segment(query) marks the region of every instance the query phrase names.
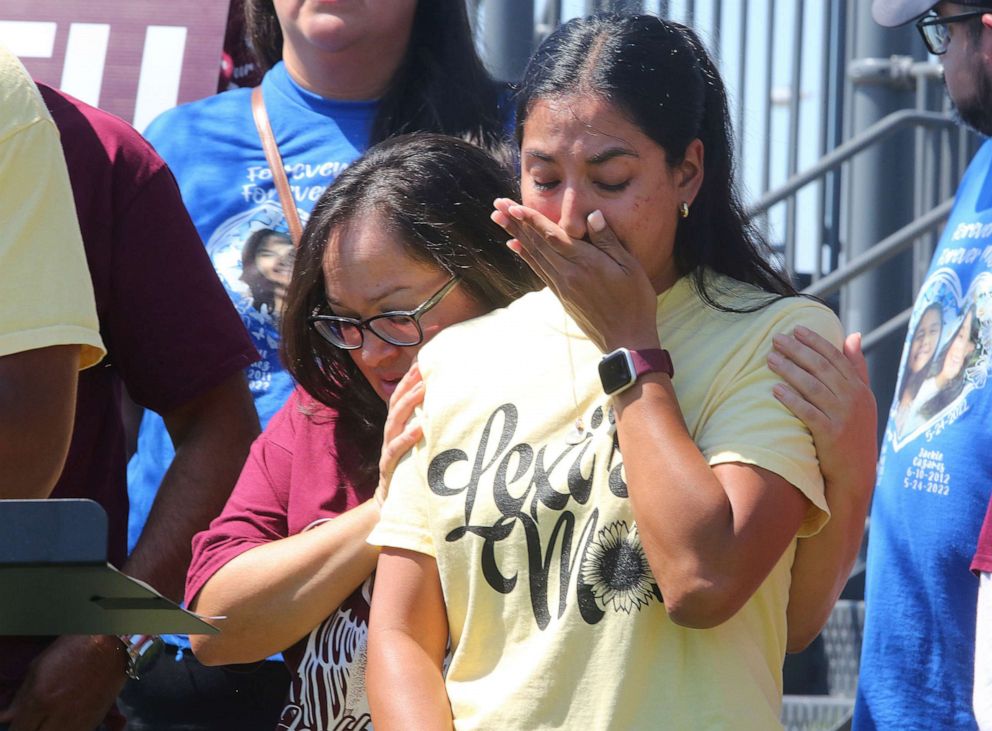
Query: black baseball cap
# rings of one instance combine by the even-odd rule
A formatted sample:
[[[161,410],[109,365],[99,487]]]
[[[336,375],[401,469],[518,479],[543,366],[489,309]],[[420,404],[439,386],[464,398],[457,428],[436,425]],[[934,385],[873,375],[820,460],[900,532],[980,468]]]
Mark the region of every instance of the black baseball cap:
[[[872,9],[872,17],[878,24],[888,27],[894,27],[906,24],[929,11],[940,3],[932,0],[873,0]],[[954,0],[961,5],[980,7],[989,7],[992,12],[992,1],[982,1]]]

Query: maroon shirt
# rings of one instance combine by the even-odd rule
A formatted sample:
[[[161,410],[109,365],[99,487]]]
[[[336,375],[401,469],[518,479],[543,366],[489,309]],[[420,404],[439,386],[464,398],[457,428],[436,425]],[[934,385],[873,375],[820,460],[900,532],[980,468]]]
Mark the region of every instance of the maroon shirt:
[[[75,425],[64,470],[51,496],[58,498],[91,498],[102,505],[109,517],[108,557],[118,567],[125,560],[127,509],[125,432],[120,410],[123,386],[137,403],[162,414],[218,385],[259,358],[214,270],[184,206],[171,172],[147,142],[122,120],[43,85],[37,85],[59,129],[96,299],[101,335],[109,354],[101,363],[79,374]],[[0,638],[0,708],[7,707],[29,663],[49,640],[43,638]]]
[[[332,519],[372,497],[375,484],[357,486],[349,476],[356,473],[358,454],[346,436],[336,429],[337,414],[297,388],[256,440],[237,483],[221,515],[212,522],[209,529],[193,537],[193,556],[186,584],[186,601],[189,605],[206,582],[225,564],[251,548],[299,533],[321,521]],[[327,715],[320,721],[301,725],[295,715],[328,714],[338,719],[348,712],[345,706],[356,693],[364,694],[364,653],[372,582],[366,582],[320,627],[284,653],[294,677],[283,721],[293,728],[326,728]],[[319,673],[300,671],[306,653],[319,656],[329,678],[325,683]],[[347,728],[365,728],[367,719],[353,718]]]
[[[350,476],[357,467],[358,453],[336,431],[336,413],[312,399],[298,386],[286,403],[271,419],[265,430],[255,441],[235,487],[223,511],[206,530],[193,538],[193,555],[186,582],[186,603],[190,603],[206,581],[221,567],[240,554],[256,546],[300,533],[317,521],[336,517],[372,497],[375,485],[356,486]]]

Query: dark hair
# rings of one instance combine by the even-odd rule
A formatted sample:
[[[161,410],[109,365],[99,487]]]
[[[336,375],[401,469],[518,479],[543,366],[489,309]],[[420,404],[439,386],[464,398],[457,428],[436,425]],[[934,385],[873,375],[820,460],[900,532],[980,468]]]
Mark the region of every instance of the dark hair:
[[[715,66],[695,33],[685,26],[648,15],[603,14],[570,20],[545,40],[529,62],[517,95],[517,142],[521,142],[528,115],[535,101],[578,94],[598,96],[611,104],[664,150],[670,166],[682,163],[688,145],[698,137],[704,148],[703,181],[688,218],[679,220],[673,255],[680,275],[692,275],[694,285],[706,303],[723,311],[747,312],[757,310],[777,298],[798,294],[787,278],[770,264],[768,247],[758,232],[746,219],[736,190],[731,125],[724,86]],[[711,269],[774,294],[753,307],[739,309],[720,304],[705,281],[705,269]]]
[[[495,197],[516,197],[515,173],[481,149],[467,142],[440,135],[421,133],[393,138],[372,147],[338,177],[316,204],[304,229],[286,302],[282,330],[282,356],[289,372],[314,399],[338,411],[343,433],[360,446],[365,471],[376,470],[387,408],[358,370],[348,353],[329,345],[308,326],[307,318],[315,309],[326,308],[327,298],[322,267],[325,250],[333,233],[357,221],[372,219],[394,235],[412,258],[460,276],[462,291],[490,310],[500,307],[542,285],[534,273],[505,244],[507,233],[489,219]]]
[[[939,413],[960,395],[965,386],[967,371],[981,356],[983,352],[980,335],[981,324],[976,316],[974,304],[967,311],[956,329],[940,352],[937,358],[932,361],[930,372],[933,377],[937,376],[943,368],[946,358],[958,335],[962,330],[969,314],[971,318],[968,336],[975,347],[952,380],[943,386],[941,390],[920,407],[920,414],[927,419],[931,418]]]
[[[916,331],[922,324],[927,314],[932,311],[936,311],[940,319],[942,330],[943,326],[943,308],[939,302],[933,302],[921,312],[914,328],[907,352],[907,359],[902,381],[900,385],[897,400],[901,400],[905,394],[909,393],[911,398],[915,397],[920,387],[929,374],[929,367],[934,361],[934,354],[932,354],[927,364],[917,372],[910,372],[910,366],[909,355],[912,351],[912,346]]]
[[[370,145],[394,135],[422,131],[430,131],[459,137],[489,148],[505,144],[507,130],[498,107],[501,88],[487,72],[475,49],[466,7],[464,0],[418,0],[408,47],[404,58],[380,101],[370,134]],[[245,0],[245,21],[256,57],[263,70],[269,69],[282,58],[283,35],[271,0]]]
[[[242,251],[242,272],[239,279],[247,284],[251,293],[253,306],[258,310],[262,310],[263,305],[267,307],[270,314],[277,315],[275,311],[275,286],[257,269],[256,258],[259,248],[271,237],[282,239],[286,245],[292,246],[292,241],[288,234],[267,228],[254,231],[246,241]]]

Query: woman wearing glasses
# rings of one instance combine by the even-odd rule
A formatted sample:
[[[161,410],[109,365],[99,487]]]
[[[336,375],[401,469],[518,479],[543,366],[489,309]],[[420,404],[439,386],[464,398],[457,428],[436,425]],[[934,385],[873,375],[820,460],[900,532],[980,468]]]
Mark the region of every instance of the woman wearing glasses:
[[[145,133],[176,176],[187,206],[221,280],[225,282],[261,357],[246,373],[263,428],[292,393],[294,383],[279,360],[280,283],[273,284],[276,296],[258,297],[266,283],[245,254],[248,240],[257,229],[292,230],[295,212],[304,223],[320,193],[369,146],[391,136],[421,130],[458,136],[485,146],[502,143],[508,130],[499,106],[502,88],[490,78],[476,52],[464,0],[348,0],[244,0],[245,25],[260,68],[266,71],[259,90],[282,163],[269,163],[253,118],[252,89],[236,89],[169,110],[153,122]],[[252,693],[269,675],[267,699],[281,696],[286,679],[280,663],[272,661],[250,676],[206,672],[184,648],[187,638],[170,636],[163,657],[176,658],[181,662],[158,662],[140,683],[128,683],[123,696],[129,719],[158,728],[169,724],[193,731],[215,731],[221,721],[237,725],[239,731],[259,731],[279,709],[266,702],[266,713],[246,714],[236,723],[224,703]],[[182,479],[183,453],[176,462],[168,427],[156,414],[144,414],[136,453],[129,465],[129,546],[135,546],[163,479]],[[284,200],[278,193],[269,168],[286,168],[290,193]]]
[[[192,638],[195,655],[206,664],[252,663],[282,650],[295,673],[280,729],[369,729],[364,680],[365,644],[373,572],[378,551],[364,541],[377,520],[386,482],[395,462],[420,436],[415,426],[403,431],[405,423],[422,394],[414,379],[403,380],[421,345],[444,327],[503,306],[540,284],[526,266],[504,245],[505,235],[488,217],[493,199],[514,193],[513,174],[477,148],[454,138],[420,134],[380,143],[344,172],[317,204],[305,230],[289,289],[283,324],[283,357],[299,386],[256,443],[223,514],[196,538],[187,587],[187,599],[195,612],[224,617],[219,635]]]

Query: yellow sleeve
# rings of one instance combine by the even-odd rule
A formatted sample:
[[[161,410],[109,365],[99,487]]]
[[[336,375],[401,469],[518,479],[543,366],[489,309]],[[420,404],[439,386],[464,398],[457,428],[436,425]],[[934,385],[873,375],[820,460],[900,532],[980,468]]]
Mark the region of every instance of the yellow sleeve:
[[[424,480],[427,470],[425,462],[427,453],[426,440],[430,434],[423,411],[418,409],[418,418],[422,424],[425,437],[401,459],[393,474],[387,497],[382,508],[379,522],[366,540],[372,545],[405,549],[436,557],[433,539],[430,531],[429,510],[428,506],[429,490]]]
[[[791,334],[796,325],[804,325],[840,348],[843,337],[839,321],[827,308],[810,301],[792,299],[766,311],[759,329],[747,332],[757,343],[740,369],[728,382],[697,436],[697,443],[711,465],[734,462],[754,465],[777,474],[801,491],[811,503],[799,532],[801,538],[817,533],[829,517],[822,478],[811,434],[804,424],[773,396],[771,388],[782,380],[768,368],[766,358],[772,347],[772,337],[779,333]]]
[[[0,107],[0,219],[4,225],[0,238],[0,290],[3,294],[3,306],[0,310],[0,356],[50,346],[80,344],[80,369],[96,364],[104,355],[90,276],[76,216],[75,205],[57,131],[38,94],[18,62],[0,48],[0,95],[4,102]]]

